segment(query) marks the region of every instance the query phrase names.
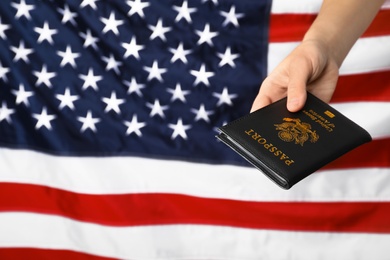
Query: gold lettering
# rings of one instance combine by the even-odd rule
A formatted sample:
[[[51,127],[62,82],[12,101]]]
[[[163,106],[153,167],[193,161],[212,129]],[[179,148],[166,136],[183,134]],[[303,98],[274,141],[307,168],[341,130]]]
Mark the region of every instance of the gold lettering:
[[[285,160],[289,158],[288,156],[283,153],[281,157],[280,156],[280,160]]]
[[[295,162],[292,160],[286,160],[285,163],[289,166]]]
[[[290,166],[291,165],[295,162],[294,161],[288,158],[290,157],[288,156],[271,143],[268,143],[267,139],[263,137],[252,129],[248,130],[246,130],[245,133],[258,143],[262,145],[265,149],[272,153],[273,153],[274,156],[279,157],[279,159],[284,161],[286,165]]]

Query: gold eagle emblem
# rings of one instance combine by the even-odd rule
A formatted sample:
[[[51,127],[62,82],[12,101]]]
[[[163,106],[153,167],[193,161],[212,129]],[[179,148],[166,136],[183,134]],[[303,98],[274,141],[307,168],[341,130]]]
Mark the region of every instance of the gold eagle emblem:
[[[279,130],[278,135],[280,139],[286,142],[290,142],[295,141],[295,144],[303,145],[310,137],[310,142],[315,143],[319,139],[319,135],[315,131],[311,130],[311,125],[303,122],[299,119],[291,118],[283,118],[283,123],[279,124],[275,124],[276,130]]]

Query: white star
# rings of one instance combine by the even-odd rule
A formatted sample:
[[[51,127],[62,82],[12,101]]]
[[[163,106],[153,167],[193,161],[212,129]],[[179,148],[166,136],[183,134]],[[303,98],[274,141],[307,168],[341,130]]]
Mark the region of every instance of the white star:
[[[97,37],[93,37],[91,31],[88,29],[86,33],[80,33],[80,35],[84,40],[84,42],[83,47],[86,48],[90,46],[91,46],[96,50],[98,48],[96,44],[99,40]]]
[[[7,76],[5,75],[10,72],[10,69],[7,67],[3,67],[1,61],[0,62],[0,78],[5,82],[9,81],[8,80]]]
[[[218,0],[202,0],[202,3],[208,2],[212,1],[215,5],[218,5]]]
[[[222,92],[223,93],[213,93],[213,96],[218,98],[219,100],[217,104],[217,106],[221,106],[222,104],[226,104],[230,106],[234,105],[233,104],[232,99],[236,98],[239,95],[234,94],[230,94],[228,93],[228,89],[225,87]]]
[[[202,82],[203,83],[207,86],[211,85],[210,84],[208,79],[213,76],[214,76],[215,73],[214,72],[210,72],[206,71],[205,65],[203,63],[199,71],[193,70],[190,71],[191,74],[196,77],[196,79],[194,83],[194,87],[195,86]]]
[[[83,90],[88,89],[86,88],[91,87],[95,90],[98,90],[97,82],[103,79],[103,77],[98,75],[95,76],[92,68],[89,68],[88,73],[87,75],[79,75],[79,76],[83,81],[84,79],[84,83],[82,87]]]
[[[99,0],[83,0],[83,1],[80,5],[81,8],[84,8],[86,6],[90,6],[92,9],[96,10],[97,8],[95,1],[96,2]]]
[[[225,51],[225,53],[217,53],[218,57],[222,59],[221,60],[219,64],[219,67],[221,67],[225,65],[225,64],[229,64],[230,66],[234,68],[235,66],[235,62],[233,61],[239,57],[239,54],[232,54],[231,52],[231,48],[229,47],[227,47]]]
[[[189,125],[183,125],[183,122],[181,118],[179,118],[176,124],[169,124],[169,128],[173,129],[174,131],[171,137],[172,140],[176,138],[177,136],[181,136],[183,139],[187,139],[186,130],[190,129],[192,127]]]
[[[221,15],[225,17],[225,21],[223,22],[223,26],[225,26],[230,23],[232,23],[235,27],[239,27],[238,19],[243,17],[245,15],[240,13],[236,14],[235,11],[235,6],[231,6],[230,10],[229,12],[221,11],[220,12]]]
[[[130,135],[130,134],[134,133],[138,136],[142,136],[140,129],[147,125],[143,122],[138,122],[137,115],[133,115],[131,122],[127,121],[124,121],[124,124],[128,127],[126,133],[126,135]]]
[[[156,61],[154,61],[152,67],[148,67],[144,66],[144,71],[145,69],[148,73],[149,71],[148,80],[149,81],[150,81],[155,78],[159,81],[162,82],[163,82],[163,79],[161,74],[166,72],[168,70],[164,68],[159,68],[158,66],[158,62]]]
[[[110,57],[102,57],[102,60],[106,62],[107,64],[105,70],[107,71],[111,70],[111,69],[115,71],[116,74],[118,74],[120,73],[119,68],[122,64],[122,62],[115,60],[115,58],[113,54],[110,54]]]
[[[16,97],[16,102],[15,100],[16,105],[18,105],[22,103],[27,107],[29,106],[29,102],[28,98],[34,95],[34,92],[32,91],[25,91],[25,88],[23,84],[20,84],[19,86],[19,90],[12,90],[12,92]]]
[[[92,116],[92,112],[89,110],[87,113],[86,117],[78,117],[78,121],[82,122],[83,123],[81,128],[80,131],[81,133],[87,130],[87,129],[91,129],[94,132],[98,131],[97,130],[95,124],[99,123],[102,120],[98,118],[93,118]]]
[[[218,0],[202,0],[202,3],[206,3],[211,1],[212,2],[214,3],[212,4],[218,5]]]
[[[196,33],[200,38],[197,43],[199,45],[200,45],[206,42],[207,43],[211,46],[213,46],[212,39],[213,38],[215,37],[220,33],[216,32],[211,32],[210,29],[210,25],[208,24],[206,24],[203,30],[203,31],[196,30]]]
[[[5,31],[11,28],[12,27],[8,24],[3,24],[1,21],[1,16],[0,19],[0,37],[5,40],[6,38]]]
[[[121,112],[119,106],[120,105],[126,102],[125,101],[124,99],[118,99],[116,96],[116,94],[113,90],[110,98],[103,97],[102,100],[103,102],[107,104],[107,105],[104,112],[106,112],[106,113],[112,110],[114,110],[118,115]]]
[[[48,72],[46,66],[47,65],[43,65],[41,70],[40,72],[36,71],[33,71],[33,74],[37,77],[37,81],[35,85],[36,86],[38,86],[43,83],[44,84],[48,87],[51,88],[52,86],[50,79],[56,76],[58,74],[55,72]]]
[[[11,116],[14,112],[15,114],[15,109],[11,109],[7,107],[7,105],[5,101],[4,102],[3,100],[2,105],[0,108],[0,121],[1,123],[4,119],[5,120],[9,123],[11,123],[11,121],[10,114]]]
[[[125,23],[124,22],[123,20],[117,20],[116,21],[114,12],[112,11],[108,19],[107,18],[103,18],[99,19],[105,24],[105,26],[102,31],[103,34],[109,32],[107,31],[111,31],[116,35],[120,34],[119,33],[118,26],[119,26]]]
[[[162,19],[160,18],[157,23],[156,26],[149,25],[148,27],[151,31],[152,29],[152,35],[151,33],[150,39],[152,40],[158,37],[162,40],[165,41],[166,41],[165,33],[169,32],[172,28],[168,27],[164,27],[162,23]]]
[[[73,110],[75,109],[73,102],[79,99],[79,96],[77,95],[71,95],[70,93],[70,89],[68,88],[66,88],[64,94],[56,94],[56,98],[60,100],[61,102],[59,106],[59,109],[64,109],[62,108],[68,107]]]
[[[28,55],[34,52],[33,49],[31,49],[25,48],[24,42],[20,40],[19,47],[17,47],[11,46],[10,48],[15,54],[15,56],[13,60],[15,62],[19,61],[21,58],[24,62],[29,63]]]
[[[129,56],[133,56],[137,59],[139,59],[140,58],[139,53],[140,50],[144,49],[144,46],[142,45],[137,45],[135,37],[133,37],[130,42],[131,43],[122,43],[122,47],[126,49],[126,51],[124,55],[124,58],[128,58]]]
[[[210,122],[209,115],[211,115],[214,113],[211,111],[207,111],[204,104],[201,104],[199,109],[191,109],[192,112],[196,114],[195,122],[196,121],[203,120],[207,122]]]
[[[39,129],[43,126],[45,126],[48,130],[52,130],[51,121],[55,119],[56,117],[55,115],[51,115],[47,114],[47,109],[44,107],[42,110],[41,114],[33,114],[32,116],[36,119],[38,120],[35,126],[35,129]]]
[[[68,45],[65,52],[59,51],[57,51],[57,55],[61,56],[62,58],[62,60],[60,66],[63,67],[67,64],[69,63],[73,68],[76,68],[76,64],[75,59],[81,56],[79,53],[73,53],[70,46]]]
[[[128,91],[127,92],[128,94],[132,94],[134,92],[139,96],[141,97],[142,95],[141,89],[145,88],[145,86],[146,85],[137,83],[136,79],[133,77],[132,76],[131,82],[127,81],[122,82],[128,87]]]
[[[176,23],[177,22],[184,18],[188,23],[192,22],[190,14],[194,12],[196,12],[197,8],[190,8],[189,9],[187,0],[183,1],[183,2],[181,7],[177,6],[173,6],[173,9],[177,11],[178,13],[178,14],[175,19]]]
[[[67,24],[65,23],[69,22],[73,25],[76,25],[74,18],[77,17],[77,13],[71,12],[68,5],[66,3],[64,6],[64,9],[59,8],[57,9],[59,13],[63,15],[61,23],[63,24]]]
[[[39,37],[37,41],[39,43],[43,42],[45,40],[52,44],[54,43],[52,37],[55,33],[56,35],[58,31],[57,29],[50,29],[47,21],[45,21],[43,26],[42,28],[36,27],[33,30],[39,34]]]
[[[147,2],[141,2],[141,0],[134,0],[132,1],[130,0],[126,2],[130,7],[130,9],[128,13],[128,16],[131,16],[136,13],[141,17],[144,18],[145,16],[143,10],[145,8],[149,6],[151,4]]]
[[[177,83],[175,89],[167,89],[168,92],[172,94],[171,102],[172,102],[178,99],[182,101],[184,103],[186,102],[185,95],[187,95],[191,92],[189,91],[183,91],[181,87],[180,83]]]
[[[174,63],[175,61],[180,59],[183,63],[187,64],[188,61],[187,60],[186,55],[190,54],[193,51],[189,50],[184,50],[183,43],[180,43],[176,49],[170,48],[169,49],[170,52],[174,54],[172,58],[171,59],[171,63]]]
[[[18,19],[23,16],[27,18],[28,20],[31,19],[30,11],[34,9],[35,8],[34,5],[27,5],[25,1],[26,0],[21,0],[19,4],[15,3],[11,3],[11,4],[17,11],[15,18]]]
[[[167,110],[168,108],[168,106],[161,106],[161,105],[158,99],[157,98],[154,102],[154,104],[149,103],[145,104],[147,105],[147,107],[151,108],[150,117],[152,117],[156,115],[158,115],[162,118],[164,118],[165,117],[164,110]]]

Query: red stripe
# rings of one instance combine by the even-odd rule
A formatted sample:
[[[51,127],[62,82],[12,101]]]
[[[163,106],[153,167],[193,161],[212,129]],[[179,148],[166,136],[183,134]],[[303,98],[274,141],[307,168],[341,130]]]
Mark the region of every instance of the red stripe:
[[[389,156],[390,146],[390,137],[385,139],[374,140],[361,146],[360,146],[337,159],[326,166],[322,169],[341,169],[356,168],[377,167],[381,168],[386,167],[390,167],[390,160]]]
[[[269,36],[270,42],[283,42],[300,41],[316,17],[316,14],[272,14],[270,21],[270,34]],[[375,36],[390,35],[390,28],[389,24],[390,18],[390,9],[384,9],[379,11],[377,15],[371,24],[362,36],[363,37],[370,37]]]
[[[0,248],[0,259],[4,259],[14,260],[25,259],[54,260],[109,260],[113,260],[113,258],[109,258],[96,256],[88,254],[71,251],[65,250],[36,249],[30,248]]]
[[[382,71],[380,72],[375,72],[362,74],[350,75],[344,75],[340,76],[336,90],[332,98],[331,102],[350,102],[367,101],[390,102],[390,71]]]
[[[312,14],[272,14],[270,19],[270,23],[269,42],[283,42],[300,41],[316,17],[316,15]]]
[[[23,211],[59,215],[77,220],[113,226],[126,226],[176,224],[199,224],[228,226],[248,228],[282,230],[323,231],[352,232],[367,232],[390,233],[390,202],[300,202],[257,202],[239,201],[224,199],[209,199],[173,194],[134,194],[112,195],[94,195],[78,194],[62,190],[39,186],[20,184],[10,184],[2,183],[0,187],[0,211]]]

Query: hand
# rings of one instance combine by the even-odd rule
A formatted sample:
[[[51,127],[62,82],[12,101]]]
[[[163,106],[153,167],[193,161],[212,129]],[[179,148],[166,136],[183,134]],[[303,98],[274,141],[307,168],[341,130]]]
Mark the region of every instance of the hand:
[[[306,101],[306,90],[310,92],[325,102],[329,102],[335,90],[339,74],[339,66],[332,54],[331,50],[319,41],[308,40],[300,43],[270,74],[263,82],[260,88],[259,92],[252,105],[251,112],[270,104],[282,98],[287,96],[287,109],[292,112],[296,112],[303,108]]]

